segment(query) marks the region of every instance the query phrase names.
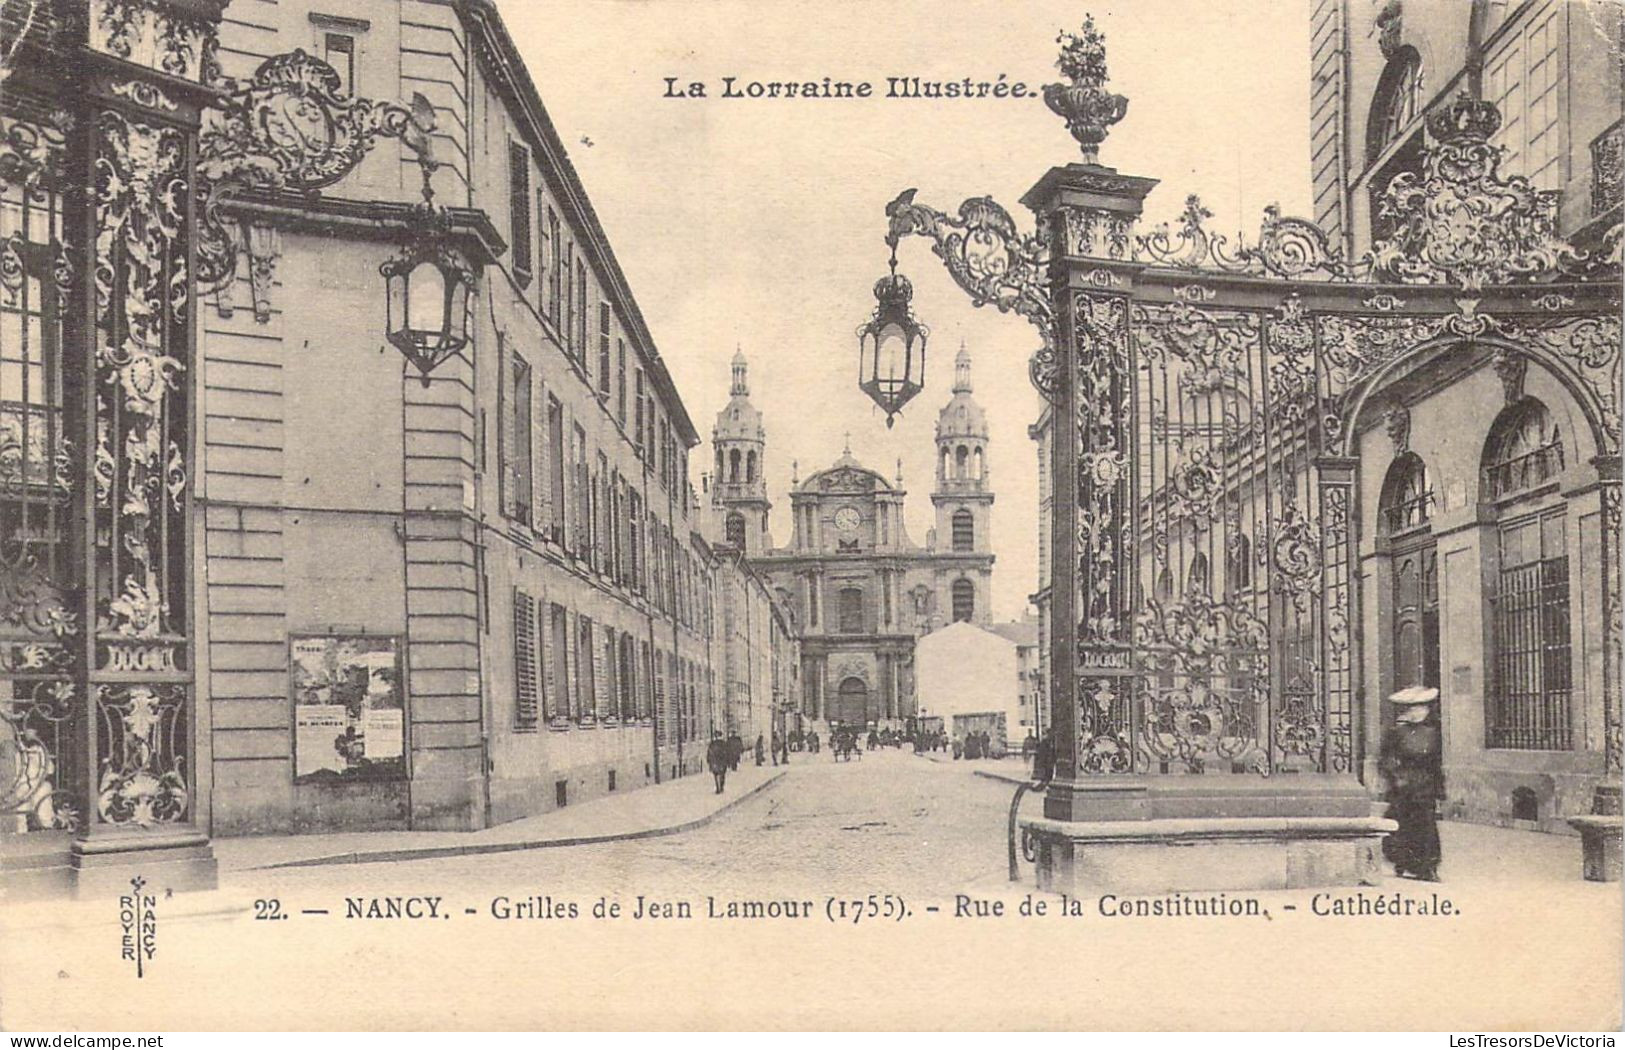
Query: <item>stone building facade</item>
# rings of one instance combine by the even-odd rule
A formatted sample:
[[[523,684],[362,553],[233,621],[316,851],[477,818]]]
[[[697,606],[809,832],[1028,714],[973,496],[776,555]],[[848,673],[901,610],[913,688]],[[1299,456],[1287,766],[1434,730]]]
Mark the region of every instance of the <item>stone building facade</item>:
[[[761,465],[766,443],[760,414],[750,403],[744,357],[734,359],[732,399],[718,416],[713,436],[719,474],[710,484],[713,538],[744,553],[753,569],[765,579],[799,644],[798,724],[824,727],[837,722],[903,726],[915,714],[914,643],[919,634],[958,620],[988,624],[993,555],[989,547],[989,523],[994,496],[986,463],[988,425],[972,391],[969,352],[960,350],[952,399],[940,411],[936,432],[935,526],[923,546],[913,542],[906,531],[901,477],[889,480],[847,452],[828,468],[792,482],[790,543],[776,548],[767,529],[767,500]]]
[[[391,100],[420,94],[436,111],[437,199],[454,202],[491,257],[470,306],[470,346],[421,382],[379,338],[383,284],[378,267],[397,247],[372,232],[373,219],[418,197],[419,170],[397,141],[380,142],[355,172],[317,196],[243,203],[236,213],[243,260],[236,282],[209,299],[202,318],[201,453],[195,505],[204,539],[196,573],[203,704],[199,787],[211,797],[214,834],[370,828],[477,828],[700,771],[710,729],[738,721],[767,724],[775,662],[770,615],[736,641],[752,646],[743,701],[729,686],[736,591],[754,608],[772,605],[760,583],[711,550],[688,477],[688,452],[699,439],[564,147],[493,3],[366,0],[336,5],[302,1],[230,6],[220,32],[226,74],[249,78],[266,56],[299,48],[334,67],[338,91]]]

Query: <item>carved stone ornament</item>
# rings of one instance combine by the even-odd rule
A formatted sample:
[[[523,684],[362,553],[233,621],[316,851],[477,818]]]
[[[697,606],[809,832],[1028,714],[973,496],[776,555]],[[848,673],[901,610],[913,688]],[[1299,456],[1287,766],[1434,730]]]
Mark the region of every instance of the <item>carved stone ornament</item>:
[[[1496,354],[1493,365],[1497,376],[1502,383],[1505,401],[1509,405],[1524,398],[1525,381],[1527,373],[1527,360],[1523,355],[1503,349]]]
[[[1388,414],[1385,423],[1386,431],[1393,444],[1396,455],[1409,451],[1411,427],[1411,417],[1408,408],[1403,405],[1396,405]]]
[[[1126,114],[1128,100],[1125,96],[1105,91],[1105,85],[1109,77],[1106,65],[1105,38],[1096,28],[1092,16],[1086,16],[1079,34],[1063,32],[1056,38],[1061,47],[1056,65],[1068,82],[1044,85],[1043,95],[1046,105],[1065,120],[1068,130],[1080,145],[1085,164],[1097,164],[1099,147],[1113,125],[1121,121]]]

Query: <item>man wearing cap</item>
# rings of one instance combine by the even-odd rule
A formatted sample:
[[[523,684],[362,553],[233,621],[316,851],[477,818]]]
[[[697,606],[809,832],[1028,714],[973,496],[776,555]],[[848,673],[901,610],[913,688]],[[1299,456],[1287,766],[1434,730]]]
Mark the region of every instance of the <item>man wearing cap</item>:
[[[1380,742],[1379,769],[1388,784],[1388,818],[1397,821],[1399,829],[1384,840],[1383,854],[1394,866],[1396,875],[1437,882],[1441,851],[1435,816],[1435,802],[1444,796],[1440,763],[1441,743],[1437,710],[1438,688],[1416,686],[1398,691],[1388,698],[1393,714]]]

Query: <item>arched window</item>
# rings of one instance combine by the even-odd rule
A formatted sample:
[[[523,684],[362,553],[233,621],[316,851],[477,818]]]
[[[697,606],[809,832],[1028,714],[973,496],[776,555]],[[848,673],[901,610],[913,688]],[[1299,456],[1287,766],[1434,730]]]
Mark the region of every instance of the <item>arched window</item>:
[[[985,475],[985,460],[983,448],[979,446],[975,448],[973,455],[973,476],[978,479],[982,479]]]
[[[1536,398],[1527,397],[1503,409],[1493,424],[1483,452],[1482,500],[1492,502],[1538,487],[1564,470],[1564,449],[1560,431],[1544,404]]]
[[[1425,525],[1430,517],[1434,495],[1428,479],[1424,461],[1416,453],[1408,452],[1397,457],[1388,469],[1379,500],[1379,530],[1390,535]]]
[[[953,583],[951,589],[952,617],[955,622],[971,622],[975,613],[975,584],[967,578],[960,578]]]
[[[968,476],[968,465],[969,451],[966,446],[961,445],[957,447],[955,454],[955,476],[958,478],[964,478]]]
[[[840,590],[838,596],[838,628],[841,633],[861,633],[865,630],[864,623],[864,593],[861,588],[847,587]]]
[[[728,479],[730,483],[738,483],[740,479],[741,452],[737,449],[729,451],[729,475]]]
[[[728,513],[725,523],[725,538],[727,543],[739,549],[745,549],[745,520],[742,514],[737,512]]]
[[[968,552],[975,549],[975,532],[974,517],[971,511],[967,509],[960,509],[953,513],[951,521],[952,547],[953,551]]]
[[[1211,575],[1208,557],[1203,553],[1197,552],[1193,556],[1187,571],[1186,588],[1187,593],[1208,593],[1210,589],[1210,581]]]
[[[1424,104],[1425,83],[1420,56],[1414,48],[1403,47],[1393,55],[1383,73],[1374,96],[1368,127],[1368,162],[1374,162],[1390,143],[1394,142],[1419,114]]]
[[[746,482],[754,482],[756,479],[757,465],[757,453],[753,450],[747,453],[746,462]]]
[[[951,466],[951,453],[949,449],[945,447],[941,449],[940,477],[945,480],[951,476],[950,472]]]
[[[1564,449],[1560,431],[1543,402],[1527,396],[1503,409],[1492,425],[1483,452],[1481,501],[1493,504],[1500,519],[1495,532],[1497,579],[1485,590],[1486,618],[1493,626],[1486,718],[1486,745],[1492,748],[1566,751],[1572,747],[1572,668],[1569,573],[1565,508],[1548,502],[1554,497],[1542,486],[1564,469]]]
[[[1158,576],[1155,592],[1157,600],[1161,602],[1166,602],[1172,599],[1174,595],[1174,579],[1171,569],[1165,567]]]

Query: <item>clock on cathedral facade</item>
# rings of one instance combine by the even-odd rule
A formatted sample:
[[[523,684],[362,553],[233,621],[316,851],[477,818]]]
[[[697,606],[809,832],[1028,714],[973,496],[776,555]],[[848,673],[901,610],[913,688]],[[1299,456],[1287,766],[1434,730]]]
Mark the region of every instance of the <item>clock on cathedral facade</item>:
[[[791,534],[786,546],[774,546],[767,525],[768,500],[761,470],[767,444],[761,414],[750,404],[744,357],[734,358],[732,399],[719,415],[712,434],[716,471],[710,485],[710,541],[742,550],[751,567],[766,578],[800,641],[802,695],[796,700],[800,728],[826,732],[833,724],[906,727],[917,712],[914,672],[915,639],[958,619],[988,625],[993,555],[988,542],[993,495],[987,467],[988,432],[985,415],[972,395],[969,352],[960,348],[952,397],[938,415],[935,443],[934,527],[922,545],[910,538],[905,523],[905,495],[900,468],[891,480],[858,460],[849,446],[832,466],[791,482]]]

